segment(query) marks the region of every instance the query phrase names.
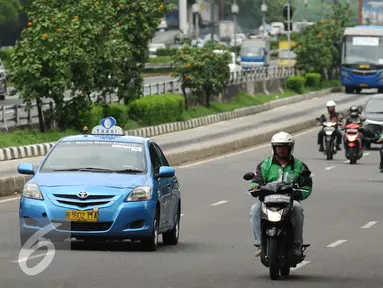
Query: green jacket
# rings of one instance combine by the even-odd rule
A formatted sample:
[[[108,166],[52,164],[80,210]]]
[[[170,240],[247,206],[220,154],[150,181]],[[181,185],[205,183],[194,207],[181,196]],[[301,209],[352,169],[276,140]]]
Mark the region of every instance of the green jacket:
[[[292,158],[289,164],[284,167],[272,156],[259,163],[256,169],[255,177],[252,181],[252,186],[264,185],[271,182],[283,182],[289,184],[294,182],[299,184],[300,189],[304,189],[308,192],[303,192],[301,200],[305,200],[311,195],[313,182],[311,177],[303,177],[298,174],[304,169],[308,169],[307,165],[301,161],[293,157]]]

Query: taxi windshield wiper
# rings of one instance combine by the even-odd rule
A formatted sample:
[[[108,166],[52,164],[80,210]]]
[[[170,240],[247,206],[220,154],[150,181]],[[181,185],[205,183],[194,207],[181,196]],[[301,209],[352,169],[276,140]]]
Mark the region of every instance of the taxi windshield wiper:
[[[106,172],[113,172],[113,170],[101,168],[93,167],[86,167],[82,168],[74,168],[60,169],[56,169],[52,171],[89,171]]]
[[[123,169],[121,170],[113,170],[113,172],[120,173],[143,173],[144,171],[136,169]]]
[[[88,171],[101,172],[120,173],[143,173],[144,171],[136,169],[126,169],[116,170],[108,169],[93,167],[86,167],[82,168],[74,168],[60,169],[56,169],[52,171]]]

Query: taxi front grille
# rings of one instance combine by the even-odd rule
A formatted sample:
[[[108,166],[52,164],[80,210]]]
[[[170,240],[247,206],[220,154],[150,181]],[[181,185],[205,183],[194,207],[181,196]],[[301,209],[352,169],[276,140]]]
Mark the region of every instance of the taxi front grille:
[[[112,201],[115,196],[116,195],[89,195],[89,196],[85,198],[81,198],[74,194],[54,194],[52,195],[56,198],[54,200],[58,202],[60,204],[67,206],[73,206],[83,208],[95,206],[99,206],[108,204]]]
[[[76,202],[60,200],[57,200],[58,203],[66,205],[75,206],[83,208],[90,206],[98,206],[107,204],[111,201],[107,201],[89,202]]]
[[[109,230],[113,223],[114,222],[78,222],[58,221],[52,221],[53,226],[57,225],[57,230],[70,231],[105,231]]]
[[[58,194],[52,194],[57,198],[69,199],[84,200],[95,200],[110,199],[114,197],[114,195],[89,195],[89,196],[85,198],[81,198],[76,195]]]

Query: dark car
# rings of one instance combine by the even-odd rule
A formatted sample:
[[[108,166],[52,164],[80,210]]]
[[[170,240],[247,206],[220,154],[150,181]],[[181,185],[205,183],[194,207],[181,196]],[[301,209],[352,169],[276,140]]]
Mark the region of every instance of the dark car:
[[[364,128],[363,135],[365,139],[365,147],[370,148],[372,143],[376,143],[383,131],[383,94],[377,94],[370,97],[366,104],[364,114],[365,121],[364,122]]]

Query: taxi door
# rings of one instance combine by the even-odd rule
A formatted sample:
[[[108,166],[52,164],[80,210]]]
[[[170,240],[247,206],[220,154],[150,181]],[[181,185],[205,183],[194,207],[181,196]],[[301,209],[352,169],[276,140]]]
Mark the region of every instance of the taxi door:
[[[170,194],[169,183],[169,178],[159,178],[155,180],[157,185],[158,197],[160,204],[160,219],[159,224],[161,229],[169,226],[169,208],[170,204],[169,203],[170,199],[169,194]],[[149,147],[149,151],[152,165],[154,171],[154,175],[158,173],[161,166],[162,166],[161,162],[160,157],[152,142]]]
[[[168,224],[172,228],[175,222],[178,205],[179,193],[179,187],[177,178],[174,176],[166,179],[167,180],[166,182],[169,190],[168,194],[168,198],[167,217],[169,221]],[[160,148],[157,144],[154,144],[155,147],[160,158],[161,164],[161,166],[170,166],[164,154]]]

